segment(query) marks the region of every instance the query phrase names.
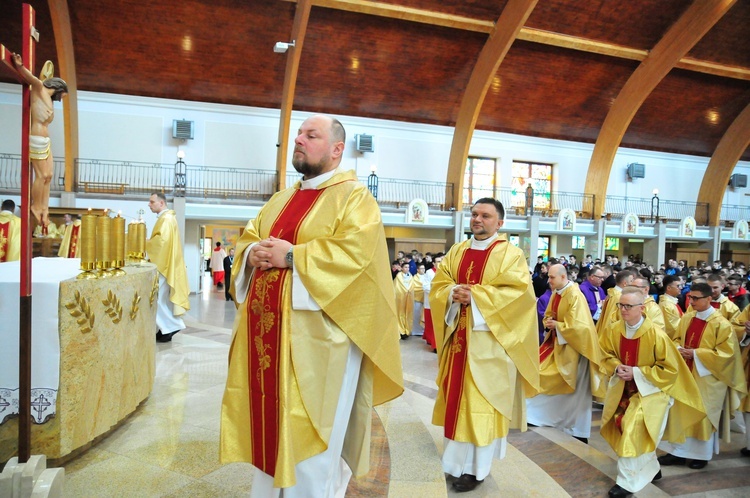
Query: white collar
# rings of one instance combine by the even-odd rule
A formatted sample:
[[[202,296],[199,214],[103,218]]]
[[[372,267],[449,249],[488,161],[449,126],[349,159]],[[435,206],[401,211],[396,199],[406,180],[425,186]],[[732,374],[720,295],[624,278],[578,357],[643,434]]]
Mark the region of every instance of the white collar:
[[[338,167],[335,169],[317,176],[308,180],[301,180],[300,190],[316,189],[323,183],[327,181],[331,178],[339,171]]]
[[[485,250],[488,246],[498,238],[498,234],[496,232],[494,235],[486,239],[482,240],[477,240],[473,235],[471,239],[471,244],[470,249]]]
[[[164,213],[169,210],[167,209],[169,208],[166,208],[157,214],[157,218],[158,218]]]
[[[569,280],[567,284],[562,288],[558,290],[553,291],[559,295],[561,295],[571,284],[572,286],[572,281]]]
[[[696,318],[698,318],[705,321],[712,314],[717,310],[711,306],[706,310],[702,311],[696,311]]]
[[[665,294],[662,295],[661,298],[664,298],[673,303],[677,303],[678,301],[678,299],[677,298],[665,293]]]
[[[629,339],[633,337],[637,331],[642,325],[645,319],[642,315],[639,321],[636,325],[632,326],[628,325],[626,321],[625,323],[626,333],[626,337]]]

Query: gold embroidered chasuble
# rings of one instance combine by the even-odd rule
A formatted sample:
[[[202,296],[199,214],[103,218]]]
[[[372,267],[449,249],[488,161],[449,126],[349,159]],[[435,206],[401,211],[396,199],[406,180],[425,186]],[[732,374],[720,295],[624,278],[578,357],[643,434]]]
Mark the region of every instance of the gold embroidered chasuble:
[[[20,259],[21,220],[20,218],[7,211],[0,211],[0,262],[16,261]]]
[[[58,253],[58,257],[71,258],[78,258],[81,220],[76,219],[69,224],[64,226],[64,233]]]
[[[679,307],[677,299],[665,294],[660,297],[658,304],[664,319],[664,330],[673,341],[676,336],[680,320],[683,314],[682,310]]]
[[[722,295],[718,301],[712,301],[711,306],[719,311],[721,315],[725,318],[730,322],[737,317],[740,313],[739,307],[726,297],[727,296]],[[687,312],[695,311],[691,304],[687,307]]]
[[[553,293],[544,315],[545,319],[551,317],[558,321],[556,334],[546,331],[544,343],[552,342],[552,353],[540,360],[540,393],[550,395],[574,393],[575,389],[580,355],[589,359],[592,391],[593,396],[603,396],[605,391],[599,372],[600,352],[596,330],[586,299],[576,284],[570,284],[559,294]],[[560,344],[559,335],[564,337],[566,344]],[[554,303],[558,299],[556,314]]]
[[[410,276],[408,284],[405,281],[403,272],[399,272],[393,280],[393,286],[395,297],[396,307],[398,318],[398,333],[403,334],[410,335],[413,322],[414,294],[415,282],[416,276]]]
[[[451,439],[484,447],[496,439],[507,435],[510,428],[526,430],[525,393],[539,391],[539,362],[537,320],[534,295],[525,258],[521,250],[508,243],[505,235],[501,234],[491,247],[479,281],[472,284],[471,294],[490,331],[473,331],[471,305],[466,305],[463,321],[459,318],[455,324],[446,325],[445,318],[453,287],[464,279],[460,269],[467,252],[486,252],[470,249],[472,240],[454,245],[442,261],[433,280],[429,297],[439,358],[438,393],[433,414],[433,424],[446,427],[446,419],[454,419]],[[458,350],[465,351],[465,359],[457,413],[447,413],[446,378],[457,374],[450,361]],[[459,336],[462,327],[465,332]]]
[[[718,312],[711,313],[705,321],[696,318],[696,310],[685,312],[680,322],[678,336],[674,342],[679,346],[693,348],[694,354],[711,374],[701,377],[694,361],[691,370],[700,391],[702,400],[707,414],[705,418],[682,433],[676,434],[671,425],[674,419],[679,419],[680,415],[679,411],[670,411],[669,420],[664,439],[674,443],[684,441],[684,437],[690,437],[705,441],[709,439],[714,431],[718,430],[725,404],[725,397],[729,400],[729,417],[739,407],[740,399],[747,391],[744,373],[741,362],[738,342],[731,324]],[[695,333],[696,329],[700,329],[700,333]]]
[[[598,337],[601,337],[606,327],[617,321],[622,319],[617,305],[622,292],[618,287],[613,287],[607,290],[607,297],[604,303],[600,318],[596,323],[596,328]]]
[[[285,270],[273,285],[281,285],[277,317],[270,317],[267,310],[260,310],[259,317],[279,324],[275,356],[252,358],[258,355],[257,341],[250,339],[249,324],[257,320],[249,316],[253,302],[239,304],[229,359],[229,373],[222,406],[220,458],[223,463],[245,461],[261,468],[265,465],[254,456],[254,444],[276,444],[274,487],[290,487],[296,483],[294,465],[325,450],[330,436],[351,341],[363,351],[363,357],[354,405],[346,433],[343,456],[357,477],[368,472],[372,407],[389,401],[403,393],[403,385],[393,288],[383,226],[378,206],[367,189],[357,181],[352,170],[336,174],[317,188],[322,191],[296,229],[294,245],[294,270],[321,311],[295,311],[291,304],[291,271]],[[250,245],[268,237],[287,205],[299,190],[300,183],[275,194],[247,226],[236,247],[238,262],[245,259]],[[248,379],[259,372],[250,370],[250,363],[259,361],[270,366],[263,374],[272,377],[278,391],[265,394],[251,391]],[[251,420],[250,404],[259,396],[278,397],[276,419]],[[278,435],[275,441],[260,440],[248,429],[260,423],[263,434],[274,430]],[[233,288],[242,265],[234,264],[231,282]],[[253,280],[271,272],[282,273],[276,269],[254,275]]]
[[[675,432],[682,430],[702,419],[705,415],[697,385],[675,346],[661,329],[654,327],[650,320],[646,317],[631,339],[627,339],[625,321],[618,321],[608,326],[600,340],[603,370],[611,377],[605,400],[600,433],[620,457],[635,457],[655,450],[670,397],[674,398],[674,405],[670,411],[677,410],[683,415],[674,427]],[[616,367],[622,364],[637,366],[646,379],[660,390],[643,396],[633,381],[625,382],[615,375]],[[632,383],[633,393],[626,392],[626,386]]]
[[[644,315],[648,317],[653,325],[659,327],[663,330],[666,330],[666,326],[663,313],[660,307],[655,301],[652,296],[649,295],[644,298]]]
[[[746,306],[744,310],[731,322],[738,339],[738,341],[742,341],[745,336],[745,325],[750,317],[750,306]],[[741,353],[742,363],[746,381],[750,388],[750,345],[746,345],[741,348]],[[740,409],[744,412],[750,412],[750,395],[746,395],[743,400]]]
[[[164,276],[170,288],[170,295],[169,300],[174,304],[173,311],[174,316],[180,316],[190,309],[189,298],[189,287],[187,281],[187,275],[182,248],[180,242],[178,224],[174,210],[165,210],[157,219],[149,239],[146,244],[146,250],[150,261],[156,265],[159,273]]]

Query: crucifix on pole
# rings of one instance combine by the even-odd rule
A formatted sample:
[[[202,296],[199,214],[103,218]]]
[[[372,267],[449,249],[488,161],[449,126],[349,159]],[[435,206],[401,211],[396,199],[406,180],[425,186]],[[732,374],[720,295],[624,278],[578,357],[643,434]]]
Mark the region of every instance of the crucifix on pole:
[[[0,43],[0,65],[23,84],[22,103],[21,144],[21,232],[19,304],[19,419],[18,462],[25,463],[30,457],[31,417],[31,268],[32,249],[30,217],[30,205],[31,167],[29,159],[29,136],[31,117],[31,89],[14,65],[13,54]],[[30,4],[22,4],[22,58],[27,69],[33,73],[35,58],[35,41],[38,42],[38,32],[35,27],[35,11]]]

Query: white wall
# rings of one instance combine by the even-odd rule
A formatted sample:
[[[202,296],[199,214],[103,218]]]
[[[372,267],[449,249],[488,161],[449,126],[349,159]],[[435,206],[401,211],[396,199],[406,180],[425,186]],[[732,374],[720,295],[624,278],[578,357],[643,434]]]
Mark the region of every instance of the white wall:
[[[185,150],[187,164],[275,170],[279,110],[85,92],[79,92],[79,145],[81,158],[174,163],[178,149]],[[342,164],[362,176],[367,176],[374,165],[380,177],[445,182],[453,129],[448,127],[352,117],[339,116],[347,131],[347,145]],[[615,158],[608,185],[608,195],[649,198],[654,188],[659,188],[661,199],[695,201],[709,158],[621,148]],[[498,158],[501,185],[509,185],[513,159],[553,163],[557,191],[582,193],[593,145],[481,131],[476,131],[470,147],[470,154]],[[20,153],[20,110],[21,94],[19,85],[0,84],[0,153]],[[173,119],[195,120],[195,139],[183,141],[170,138]],[[58,111],[58,116],[51,126],[53,154],[63,156],[62,113]],[[361,133],[373,135],[375,152],[362,154],[355,149],[355,135]],[[635,162],[646,164],[645,179],[628,180],[625,174],[626,165]],[[742,205],[748,204],[745,189],[727,190],[724,203]],[[292,137],[308,113],[294,112],[291,124]],[[736,173],[750,174],[750,162],[740,162],[735,169]],[[289,142],[289,158],[294,146]]]

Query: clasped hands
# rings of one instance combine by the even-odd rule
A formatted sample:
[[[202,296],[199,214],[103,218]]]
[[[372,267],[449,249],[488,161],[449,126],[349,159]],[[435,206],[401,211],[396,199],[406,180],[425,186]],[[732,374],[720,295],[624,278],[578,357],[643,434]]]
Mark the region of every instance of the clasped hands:
[[[687,360],[689,359],[693,359],[694,357],[694,349],[684,348],[680,347],[679,349],[678,347],[678,351],[683,358]]]
[[[615,374],[622,380],[627,381],[633,380],[633,368],[634,367],[620,364],[616,368]]]
[[[459,303],[463,305],[471,305],[471,284],[458,284],[453,288],[452,293],[452,301],[455,303]]]
[[[251,266],[263,270],[268,270],[272,268],[287,268],[288,266],[285,258],[287,253],[293,244],[287,241],[273,237],[262,240],[253,246],[248,252],[247,263]]]

